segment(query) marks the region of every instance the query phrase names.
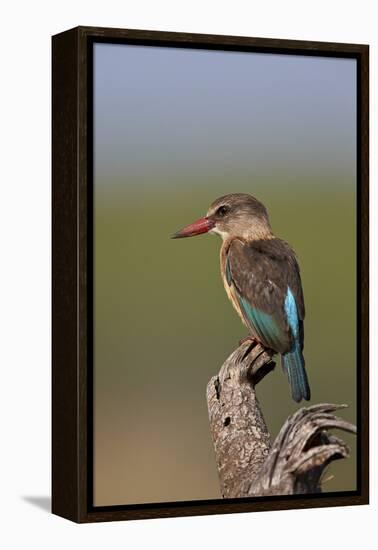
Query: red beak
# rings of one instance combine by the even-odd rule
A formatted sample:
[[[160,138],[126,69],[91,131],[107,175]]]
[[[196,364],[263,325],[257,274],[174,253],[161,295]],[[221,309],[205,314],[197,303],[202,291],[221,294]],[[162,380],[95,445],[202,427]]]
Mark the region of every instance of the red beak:
[[[199,219],[193,223],[183,228],[172,235],[173,239],[181,238],[190,237],[206,233],[210,231],[215,225],[215,222],[205,217]]]

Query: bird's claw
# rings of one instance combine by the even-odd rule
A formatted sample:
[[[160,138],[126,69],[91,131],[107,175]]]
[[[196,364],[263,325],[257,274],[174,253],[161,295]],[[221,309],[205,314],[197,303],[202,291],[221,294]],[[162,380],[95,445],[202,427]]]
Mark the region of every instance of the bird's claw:
[[[249,335],[239,340],[239,346],[240,346],[247,342],[250,342],[251,346],[251,348],[258,344],[259,342],[256,338],[250,335]]]

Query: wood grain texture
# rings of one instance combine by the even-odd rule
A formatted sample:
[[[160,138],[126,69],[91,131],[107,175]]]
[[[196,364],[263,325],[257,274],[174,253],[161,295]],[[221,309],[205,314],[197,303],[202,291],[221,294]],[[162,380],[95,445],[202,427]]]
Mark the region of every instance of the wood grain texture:
[[[88,283],[88,212],[92,212],[92,204],[88,209],[87,100],[87,41],[79,29],[73,29],[53,37],[52,44],[53,69],[52,74],[52,236],[52,458],[52,512],[75,521],[80,521],[87,512],[88,464],[88,389],[91,384],[88,379],[88,305],[87,294],[91,287]]]
[[[332,413],[345,405],[322,404],[300,409],[286,420],[273,444],[271,440],[255,390],[257,383],[274,368],[271,351],[265,350],[262,346],[246,342],[239,346],[224,363],[218,375],[210,380],[207,387],[207,397],[210,425],[214,445],[222,496],[226,498],[238,498],[254,496],[290,495],[320,493],[323,474],[329,463],[334,460],[348,457],[349,450],[342,440],[329,433],[330,428],[356,433],[355,426],[336,416]]]
[[[312,55],[334,55],[342,57],[353,56],[364,52],[369,49],[367,45],[359,44],[280,39],[270,38],[206,34],[179,32],[114,28],[79,26],[79,31],[84,35],[97,41],[108,40],[115,42],[135,41],[144,44],[152,44],[156,42],[160,45],[204,48],[205,46],[222,49],[233,48],[239,51],[255,49],[272,53],[297,53]]]
[[[361,493],[367,503],[369,499],[369,48],[365,47],[358,57],[357,124],[357,213],[357,347],[357,409],[358,413],[357,422],[359,431],[358,438],[358,457],[357,468]]]
[[[254,388],[254,384],[250,381],[252,377],[252,370],[259,371],[263,366],[270,370],[275,366],[271,361],[272,354],[263,350],[260,346],[256,346],[249,352],[250,342],[241,345],[226,361],[220,371],[218,376],[212,378],[207,387],[207,397],[210,425],[218,468],[222,496],[228,498],[248,496],[251,480],[256,478],[271,448],[270,435],[260,408]]]
[[[53,148],[52,165],[52,324],[52,467],[52,512],[70,519],[76,519],[78,515],[78,495],[77,491],[78,479],[78,450],[77,446],[78,430],[78,404],[77,319],[77,190],[76,186],[77,174],[77,100],[75,91],[77,80],[77,32],[71,31],[61,35],[53,40],[52,55],[53,68],[52,75],[53,114],[52,123],[52,144]]]
[[[87,27],[78,27],[54,36],[52,48],[53,71],[52,76],[53,113],[52,200],[52,280],[52,428],[53,432],[52,455],[52,512],[77,522],[88,522],[211,514],[361,504],[368,503],[368,216],[368,92],[369,70],[368,45],[328,43],[228,36]],[[358,491],[314,496],[253,497],[205,501],[100,507],[93,507],[93,341],[92,337],[93,309],[92,283],[93,279],[93,210],[92,47],[94,42],[101,42],[260,52],[348,57],[357,58],[359,83],[358,106],[358,213],[358,378],[358,424],[359,430]]]

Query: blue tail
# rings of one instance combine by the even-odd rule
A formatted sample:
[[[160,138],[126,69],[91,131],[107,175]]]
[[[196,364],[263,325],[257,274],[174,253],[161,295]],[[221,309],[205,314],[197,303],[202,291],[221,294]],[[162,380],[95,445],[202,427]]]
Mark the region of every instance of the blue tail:
[[[295,401],[299,402],[303,399],[310,400],[311,395],[307,375],[305,369],[305,362],[299,343],[297,341],[293,350],[281,356],[282,364],[284,370],[288,377],[291,388],[292,396]]]

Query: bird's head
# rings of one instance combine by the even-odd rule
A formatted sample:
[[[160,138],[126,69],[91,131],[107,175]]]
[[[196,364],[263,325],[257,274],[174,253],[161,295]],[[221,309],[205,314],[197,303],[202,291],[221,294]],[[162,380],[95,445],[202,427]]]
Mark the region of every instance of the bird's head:
[[[176,232],[171,238],[182,238],[189,237],[206,233],[218,234],[224,240],[230,237],[241,238],[246,240],[263,239],[270,238],[272,234],[271,228],[267,211],[264,205],[249,194],[236,193],[223,196],[215,200],[210,206],[205,217],[201,218],[193,223]]]

